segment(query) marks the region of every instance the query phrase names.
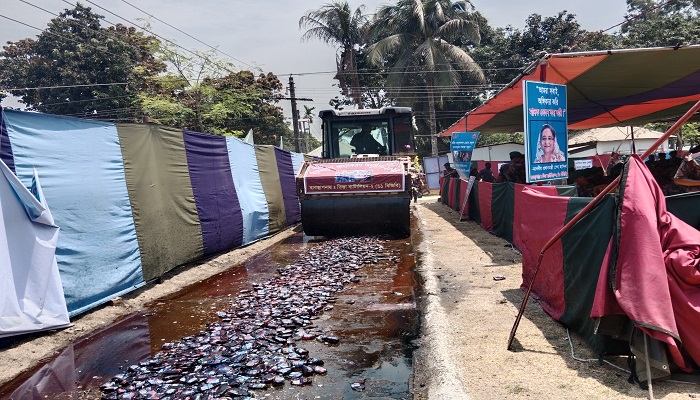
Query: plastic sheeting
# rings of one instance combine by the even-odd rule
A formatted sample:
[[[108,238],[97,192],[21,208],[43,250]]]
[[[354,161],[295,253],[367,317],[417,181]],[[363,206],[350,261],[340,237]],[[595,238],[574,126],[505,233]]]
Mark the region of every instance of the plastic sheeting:
[[[202,232],[204,254],[207,255],[221,252],[232,248],[241,246],[243,237],[243,223],[240,205],[231,173],[225,137],[185,131],[183,135],[187,152],[187,161]]]
[[[189,172],[183,136],[182,132],[153,125],[148,126],[127,124],[118,124],[118,130],[122,151],[127,185],[132,204],[133,216],[141,252],[143,275],[148,280],[161,276],[169,270],[184,262],[196,259],[203,255],[203,239]]]
[[[243,241],[246,245],[269,235],[269,227],[268,223],[269,217],[268,205],[258,169],[256,153],[254,146],[232,137],[227,137],[226,141],[231,172],[238,195],[243,219]],[[240,192],[244,189],[244,193]]]
[[[54,219],[61,228],[56,254],[68,308],[72,316],[144,284],[141,268],[141,258],[132,216],[130,201],[126,188],[122,156],[116,129],[113,124],[40,114],[5,110],[5,122],[11,141],[17,175],[24,182],[31,181],[33,166],[41,172],[43,188],[51,207]]]
[[[0,260],[4,260],[0,264],[0,296],[0,337],[70,326],[65,299],[55,255],[59,230],[53,223],[53,218],[43,198],[43,194],[37,177],[35,175],[33,189],[36,193],[37,197],[27,190],[4,162],[0,159]]]

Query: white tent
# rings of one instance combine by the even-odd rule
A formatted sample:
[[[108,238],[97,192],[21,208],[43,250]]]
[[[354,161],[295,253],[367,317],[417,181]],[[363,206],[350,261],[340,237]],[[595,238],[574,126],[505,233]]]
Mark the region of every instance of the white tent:
[[[27,189],[1,159],[0,161],[0,277],[0,337],[4,337],[38,331],[70,326],[67,308],[55,255],[59,231],[47,206],[35,170],[31,192]]]

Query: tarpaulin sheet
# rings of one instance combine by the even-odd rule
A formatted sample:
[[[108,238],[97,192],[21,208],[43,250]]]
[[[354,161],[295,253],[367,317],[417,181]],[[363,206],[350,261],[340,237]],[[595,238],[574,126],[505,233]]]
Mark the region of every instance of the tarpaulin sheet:
[[[0,106],[0,159],[2,159],[11,171],[15,172],[14,164],[14,160],[10,141],[5,124],[4,111]]]
[[[126,184],[118,136],[114,124],[40,114],[5,110],[6,125],[12,144],[17,175],[23,181],[30,182],[34,166],[40,171],[44,193],[50,204],[56,225],[61,227],[56,253],[60,273],[69,312],[74,315],[143,285],[144,281],[140,267],[141,262]]]
[[[290,152],[275,147],[275,154],[280,178],[280,182],[285,210],[286,220],[286,225],[291,225],[300,221],[301,217],[300,203],[297,195],[296,188],[294,169]]]
[[[668,211],[674,215],[680,218],[696,229],[700,229],[700,207],[697,206],[700,204],[700,192],[690,192],[666,197],[666,203]]]
[[[294,169],[294,175],[296,176],[298,173],[302,165],[305,161],[305,159],[304,155],[300,153],[296,153],[292,152],[291,154],[292,162]]]
[[[453,180],[452,185],[453,183],[453,190],[454,194],[452,202],[452,209],[458,211],[460,206],[460,194],[462,185],[466,186],[466,182],[459,178]]]
[[[70,325],[67,308],[55,255],[59,232],[43,197],[37,177],[33,188],[40,197],[35,197],[18,179],[1,159],[0,162],[0,277],[0,337],[22,334],[31,332],[64,327]]]
[[[242,245],[243,221],[240,206],[231,173],[225,137],[185,131],[183,135],[187,154],[189,173],[202,231],[203,251],[204,255],[214,254]]]
[[[610,261],[604,264],[599,277],[592,317],[620,314],[628,316],[635,325],[653,338],[666,343],[674,363],[687,372],[700,363],[700,337],[697,333],[700,328],[700,273],[698,269],[700,257],[700,231],[668,212],[662,191],[638,155],[633,155],[625,165],[620,186],[619,227],[612,242],[611,251],[605,257]]]
[[[493,184],[488,182],[478,182],[478,198],[480,217],[481,225],[486,231],[493,232],[492,206]]]
[[[492,186],[491,207],[493,228],[492,233],[507,240],[508,242],[512,242],[514,207],[514,183],[509,182],[507,183],[497,183],[489,184]]]
[[[243,222],[243,244],[248,244],[267,236],[269,232],[269,215],[268,206],[260,176],[254,146],[232,137],[226,137],[226,141],[231,172],[241,209]]]
[[[456,181],[460,180],[458,178],[449,178],[448,181],[448,193],[447,204],[450,208],[454,209],[455,207],[456,185]]]
[[[564,312],[558,320],[584,338],[599,354],[604,353],[620,354],[628,352],[629,346],[625,342],[614,340],[606,336],[595,334],[595,322],[590,316],[596,289],[599,274],[607,246],[613,232],[615,199],[610,195],[602,199],[593,210],[584,216],[581,220],[562,236],[561,240],[564,257],[564,295],[566,306]],[[565,222],[567,223],[586,206],[591,202],[592,198],[576,197],[570,197]]]
[[[321,163],[308,165],[304,177],[305,193],[310,194],[333,193],[362,193],[385,192],[401,192],[405,191],[404,163],[400,161],[373,161],[371,162],[350,162],[325,164]]]
[[[556,196],[551,196],[526,187],[521,193],[519,207],[530,212],[524,212],[520,220],[520,250],[522,254],[523,278],[523,288],[528,285],[536,267],[536,263],[542,248],[564,225],[566,220],[569,198]],[[563,252],[561,241],[557,241],[544,255],[537,277],[534,282],[532,291],[539,300],[542,307],[549,315],[558,320],[565,311]]]
[[[440,190],[440,200],[442,204],[447,205],[448,203],[448,197],[450,178],[442,177],[441,176],[439,180]]]
[[[182,131],[151,125],[118,124],[118,132],[122,150],[127,185],[132,204],[133,214],[141,254],[143,275],[146,280],[151,280],[178,266],[201,257],[203,253],[203,239],[189,173]]]
[[[559,193],[556,186],[535,186],[520,184],[514,184],[514,200],[512,231],[512,243],[516,248],[520,249],[522,245],[522,241],[521,237],[522,233],[523,219],[531,210],[527,207],[523,201],[523,191],[528,190],[529,193],[536,192],[551,196],[557,196]]]
[[[275,151],[273,146],[267,146],[257,145],[255,148],[257,163],[264,192],[268,206],[269,216],[269,233],[272,234],[279,232],[286,227],[286,215],[284,205],[284,200],[280,180],[280,176],[277,164]]]
[[[542,81],[567,85],[569,129],[587,129],[611,125],[637,126],[666,119],[675,120],[682,115],[700,99],[700,45],[688,46],[547,54],[526,68],[526,72],[508,85],[485,103],[468,113],[461,119],[438,135],[447,136],[464,130],[479,131],[483,134],[523,131],[523,106],[522,81]]]
[[[459,199],[459,207],[458,211],[460,212],[460,218],[469,217],[469,207],[467,195],[468,184],[467,180],[461,183],[460,187],[458,201]]]

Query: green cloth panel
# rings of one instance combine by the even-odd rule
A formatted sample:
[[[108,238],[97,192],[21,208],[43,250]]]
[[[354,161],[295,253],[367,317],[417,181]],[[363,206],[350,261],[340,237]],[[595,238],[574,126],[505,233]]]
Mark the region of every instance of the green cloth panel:
[[[697,229],[700,230],[700,207],[697,206],[700,199],[700,192],[683,193],[666,197],[666,202],[667,210],[680,219]]]
[[[493,229],[492,233],[497,236],[501,237],[511,243],[513,238],[514,199],[514,193],[515,183],[509,182],[506,184],[494,184],[492,196],[492,213]]]
[[[469,195],[468,203],[469,211],[469,218],[473,219],[477,224],[481,224],[481,220],[479,202],[478,190],[479,186],[479,182],[475,182]]]
[[[448,205],[449,201],[448,197],[449,195],[449,185],[450,179],[448,178],[443,178],[439,181],[443,184],[441,184],[440,193],[440,199],[443,205]]]
[[[283,196],[278,167],[274,146],[264,145],[256,145],[255,148],[256,157],[261,181],[266,200],[268,204],[269,216],[269,234],[277,233],[286,228],[286,216]]]
[[[131,204],[141,256],[144,279],[151,280],[180,265],[203,256],[203,242],[201,228],[190,179],[182,131],[165,128],[155,125],[119,124],[117,127],[125,169],[127,187]]]
[[[562,323],[585,339],[598,354],[621,354],[626,352],[629,346],[625,341],[615,340],[608,336],[594,334],[594,321],[590,316],[598,279],[604,256],[613,231],[615,199],[613,195],[607,195],[601,202],[566,233],[561,238],[564,257],[564,286],[565,310],[560,319]],[[568,204],[566,219],[567,223],[593,199],[585,198],[571,197]]]
[[[575,185],[557,185],[556,188],[557,192],[559,196],[568,197],[578,197],[578,193]]]
[[[463,183],[461,179],[455,179],[454,186],[454,204],[453,202],[454,207],[453,208],[457,211],[459,211],[460,203],[460,188]]]

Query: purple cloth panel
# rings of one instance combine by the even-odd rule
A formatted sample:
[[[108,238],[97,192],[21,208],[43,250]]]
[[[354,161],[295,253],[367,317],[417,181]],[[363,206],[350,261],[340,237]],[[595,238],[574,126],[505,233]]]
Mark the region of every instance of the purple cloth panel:
[[[11,145],[5,123],[4,115],[0,107],[0,157],[11,170],[16,174],[14,163],[14,159]]]
[[[610,111],[620,107],[632,104],[641,104],[645,102],[668,98],[671,99],[675,98],[695,95],[700,84],[700,71],[696,71],[688,76],[646,92],[628,96],[610,99],[597,100],[586,105],[582,104],[578,106],[569,108],[568,113],[568,123],[571,124],[585,120],[596,116],[602,114],[604,110]],[[574,84],[577,81],[573,80]]]
[[[285,209],[287,226],[299,222],[301,219],[300,205],[296,189],[295,177],[293,164],[290,152],[275,147],[275,154],[277,162],[277,166],[279,171],[280,181]]]
[[[225,137],[186,131],[183,134],[185,145],[189,172],[203,237],[203,254],[207,255],[220,252],[241,246],[243,235],[243,219],[240,205],[232,177]]]

